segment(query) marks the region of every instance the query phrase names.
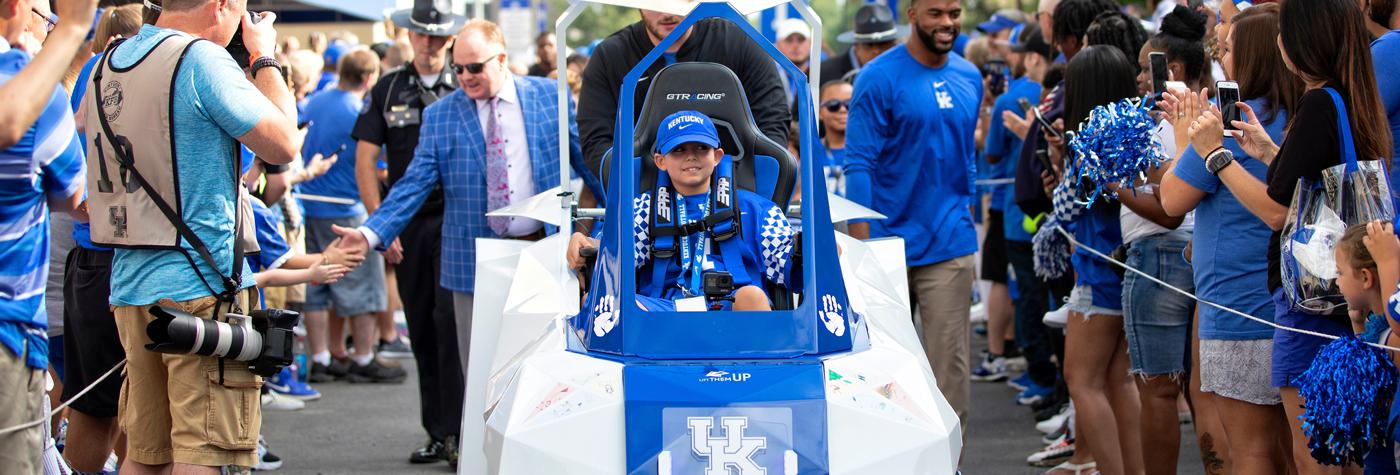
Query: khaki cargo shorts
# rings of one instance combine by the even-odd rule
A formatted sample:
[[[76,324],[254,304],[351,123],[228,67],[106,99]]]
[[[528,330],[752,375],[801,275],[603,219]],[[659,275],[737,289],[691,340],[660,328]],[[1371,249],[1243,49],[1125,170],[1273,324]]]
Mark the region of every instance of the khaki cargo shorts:
[[[119,336],[128,358],[125,381],[120,392],[118,420],[128,439],[127,457],[136,462],[149,465],[176,463],[210,466],[254,466],[258,460],[256,448],[261,424],[260,389],[263,380],[249,371],[245,362],[224,360],[221,383],[219,359],[205,356],[164,354],[146,350],[145,345],[151,343],[144,329],[152,319],[148,311],[149,306],[117,306],[114,310]],[[215,310],[216,298],[206,297],[184,302],[162,300],[156,304],[177,309],[208,319]],[[246,309],[246,293],[241,293],[240,297]],[[219,308],[220,316],[227,311],[226,305]]]
[[[12,353],[8,347],[0,344],[0,428],[19,425],[43,418],[46,411],[42,404],[46,380],[44,370],[28,368],[26,361],[30,348],[27,341],[21,338],[21,354]],[[38,425],[16,432],[0,435],[0,473],[30,474],[43,472],[42,456],[43,450],[43,427]]]

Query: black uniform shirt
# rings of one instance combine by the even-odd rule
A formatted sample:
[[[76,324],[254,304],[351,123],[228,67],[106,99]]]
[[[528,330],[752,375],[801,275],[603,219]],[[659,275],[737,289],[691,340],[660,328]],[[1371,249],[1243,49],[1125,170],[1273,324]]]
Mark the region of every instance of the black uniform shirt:
[[[352,136],[357,140],[385,146],[387,150],[388,180],[390,187],[403,177],[413,157],[418,142],[423,108],[440,98],[444,97],[457,88],[457,80],[448,67],[444,67],[436,83],[430,87],[423,86],[417,70],[409,66],[392,70],[383,76],[371,90],[368,100],[352,131]],[[440,184],[429,196],[420,210],[419,214],[442,213],[444,200]]]

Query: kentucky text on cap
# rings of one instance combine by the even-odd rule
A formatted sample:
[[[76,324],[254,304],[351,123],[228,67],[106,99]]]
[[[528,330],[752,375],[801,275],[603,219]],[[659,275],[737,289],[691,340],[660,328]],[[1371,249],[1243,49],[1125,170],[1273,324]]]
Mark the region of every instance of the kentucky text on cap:
[[[682,144],[696,142],[705,144],[711,147],[719,147],[718,134],[710,118],[702,113],[690,110],[673,113],[664,119],[658,131],[656,143],[658,144],[657,151],[666,155]]]

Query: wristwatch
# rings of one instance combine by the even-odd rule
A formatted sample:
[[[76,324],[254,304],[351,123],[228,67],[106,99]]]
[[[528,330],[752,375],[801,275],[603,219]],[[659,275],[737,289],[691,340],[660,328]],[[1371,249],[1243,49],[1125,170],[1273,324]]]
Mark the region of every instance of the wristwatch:
[[[1219,175],[1220,172],[1234,161],[1233,153],[1227,149],[1222,147],[1217,149],[1206,157],[1205,161],[1208,171],[1215,175]]]

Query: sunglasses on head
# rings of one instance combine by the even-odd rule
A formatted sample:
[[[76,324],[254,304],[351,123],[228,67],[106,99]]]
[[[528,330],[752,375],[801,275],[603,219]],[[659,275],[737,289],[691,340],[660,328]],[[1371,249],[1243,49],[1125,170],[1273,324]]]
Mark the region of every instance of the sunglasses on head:
[[[450,64],[450,67],[454,73],[460,75],[464,73],[479,74],[484,70],[486,64],[498,58],[500,54],[496,54],[480,62],[475,63],[461,64],[454,63]]]
[[[824,102],[820,105],[829,112],[835,113],[844,108],[849,110],[849,100],[837,100],[833,99]]]

